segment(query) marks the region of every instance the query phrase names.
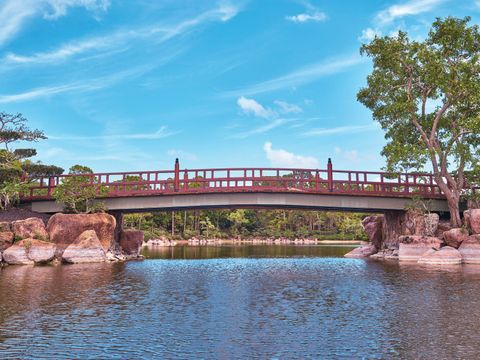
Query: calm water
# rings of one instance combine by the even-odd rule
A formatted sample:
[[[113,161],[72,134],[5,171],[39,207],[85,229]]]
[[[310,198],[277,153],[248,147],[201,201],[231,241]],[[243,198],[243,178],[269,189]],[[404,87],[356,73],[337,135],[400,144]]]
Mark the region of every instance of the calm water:
[[[153,259],[131,263],[35,267],[11,266],[0,271],[0,358],[76,358],[247,359],[338,358],[475,359],[480,357],[480,266],[433,269],[389,263],[330,257],[308,257],[313,255],[307,248],[294,251],[302,257],[284,258],[225,258],[190,260],[173,260]],[[347,250],[333,250],[329,248],[318,250],[318,254],[337,255]],[[262,256],[259,249],[244,249],[246,256]],[[277,250],[281,256],[291,255],[292,249]],[[217,249],[219,256],[233,249]]]

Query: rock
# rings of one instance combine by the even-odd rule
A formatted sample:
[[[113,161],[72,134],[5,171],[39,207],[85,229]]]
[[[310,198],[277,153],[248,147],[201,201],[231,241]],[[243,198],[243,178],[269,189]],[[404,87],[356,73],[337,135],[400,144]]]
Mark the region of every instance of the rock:
[[[348,253],[344,255],[344,257],[349,258],[366,258],[378,252],[377,248],[373,245],[367,245],[365,246],[361,246],[354,249]]]
[[[93,230],[86,230],[80,234],[74,242],[67,246],[63,253],[62,258],[63,261],[69,263],[80,263],[103,262],[106,260],[106,254],[102,245],[95,231]]]
[[[462,257],[463,262],[469,264],[480,264],[480,235],[472,235],[462,242],[462,243],[458,249]]]
[[[3,253],[3,260],[7,263],[11,265],[33,265],[34,261],[28,258],[27,253],[27,249],[23,246],[17,243],[17,244],[13,245],[7,249]]]
[[[383,239],[383,228],[384,216],[369,216],[362,220],[362,225],[372,245],[373,245],[378,249],[382,249]]]
[[[45,225],[42,219],[34,217],[23,220],[19,220],[11,222],[12,230],[16,237],[23,239],[29,238],[33,238],[43,240],[48,240],[48,234],[45,228]]]
[[[32,264],[36,263],[39,264],[51,262],[55,255],[55,246],[53,243],[31,238],[27,238],[16,243],[3,252],[4,261],[11,265],[28,264]]]
[[[464,212],[464,218],[466,227],[474,234],[480,234],[480,209],[471,209]]]
[[[433,236],[437,229],[439,222],[439,215],[435,213],[425,214],[417,214],[407,213],[406,217],[404,235],[414,235]]]
[[[469,235],[468,231],[464,229],[460,228],[453,228],[443,233],[444,240],[447,245],[457,249],[461,244],[464,240],[468,239]]]
[[[123,230],[120,234],[120,245],[123,254],[136,256],[140,255],[141,248],[144,241],[144,235],[143,231],[133,230]]]
[[[14,236],[13,232],[9,231],[3,231],[5,232],[0,232],[0,252],[4,251],[5,250],[13,244]]]
[[[439,239],[435,237],[431,237],[414,235],[410,236],[406,235],[407,236],[400,236],[399,240],[400,240],[398,255],[398,259],[401,261],[418,261],[428,250],[433,249],[440,249],[443,242]]]
[[[443,240],[444,239],[443,234],[447,231],[452,229],[452,226],[449,220],[439,220],[436,233],[435,232],[435,237],[437,237]]]
[[[116,220],[113,216],[104,213],[86,214],[63,214],[59,213],[52,216],[48,221],[47,228],[51,241],[57,245],[57,257],[61,257],[64,250],[71,244],[75,242],[82,233],[88,230],[94,230],[105,252],[114,246],[114,236],[116,224]]]
[[[432,249],[426,252],[417,262],[423,264],[436,265],[447,265],[462,264],[462,256],[458,250],[454,248],[449,246],[444,246],[440,250],[436,250]]]
[[[12,223],[3,221],[1,222],[0,223],[0,232],[10,232],[11,230],[11,224]]]

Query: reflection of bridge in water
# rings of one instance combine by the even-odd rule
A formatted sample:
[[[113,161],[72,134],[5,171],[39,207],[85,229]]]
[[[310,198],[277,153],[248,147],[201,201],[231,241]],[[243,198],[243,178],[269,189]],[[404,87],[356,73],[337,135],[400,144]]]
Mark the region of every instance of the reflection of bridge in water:
[[[24,194],[22,202],[35,211],[49,213],[62,211],[61,204],[55,203],[52,197],[53,190],[67,177],[82,176],[86,182],[85,186],[103,186],[107,195],[100,198],[106,205],[109,210],[125,212],[186,209],[215,208],[283,208],[320,209],[379,212],[391,210],[403,210],[413,197],[417,196],[431,200],[431,211],[448,211],[447,203],[432,175],[427,173],[413,173],[389,174],[384,172],[333,170],[330,159],[326,170],[313,169],[263,168],[180,169],[178,159],[173,170],[113,173],[99,173],[83,175],[62,175],[37,179],[29,194]]]

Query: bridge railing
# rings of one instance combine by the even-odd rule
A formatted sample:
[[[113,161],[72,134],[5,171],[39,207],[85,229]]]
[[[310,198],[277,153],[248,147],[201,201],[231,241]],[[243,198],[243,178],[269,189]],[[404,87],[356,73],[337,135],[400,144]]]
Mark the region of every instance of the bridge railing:
[[[103,188],[102,194],[106,193],[105,197],[120,197],[131,196],[192,193],[230,192],[262,192],[325,193],[360,195],[406,197],[417,195],[427,198],[442,198],[442,194],[435,182],[432,174],[413,173],[391,174],[380,172],[340,170],[333,170],[330,160],[326,169],[266,168],[226,168],[204,169],[181,169],[177,160],[173,170],[105,173],[100,173],[76,175],[60,175],[47,178],[40,178],[32,179],[28,194],[23,194],[23,200],[36,200],[51,199],[55,188],[69,178],[81,176],[83,181],[83,186],[90,187]]]

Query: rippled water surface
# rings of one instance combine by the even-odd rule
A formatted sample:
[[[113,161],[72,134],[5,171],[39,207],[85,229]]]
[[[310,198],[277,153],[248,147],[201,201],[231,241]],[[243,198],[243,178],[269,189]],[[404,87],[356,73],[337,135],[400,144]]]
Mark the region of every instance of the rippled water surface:
[[[0,271],[0,358],[129,358],[248,359],[365,358],[448,359],[457,358],[474,359],[480,357],[480,266],[428,269],[420,266],[330,257],[226,258],[190,260],[173,260],[153,259],[131,263],[35,267],[11,266]]]

